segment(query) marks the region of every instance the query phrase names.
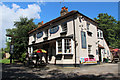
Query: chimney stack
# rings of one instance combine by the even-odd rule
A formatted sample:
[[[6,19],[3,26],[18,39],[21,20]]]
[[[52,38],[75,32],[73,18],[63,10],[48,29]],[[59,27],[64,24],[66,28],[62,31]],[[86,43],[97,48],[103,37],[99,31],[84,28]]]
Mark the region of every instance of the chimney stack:
[[[63,16],[67,13],[68,13],[68,8],[64,6],[64,8],[63,6],[60,13],[62,17]]]
[[[43,21],[42,21],[38,23],[38,27],[41,27],[39,26],[43,25]]]

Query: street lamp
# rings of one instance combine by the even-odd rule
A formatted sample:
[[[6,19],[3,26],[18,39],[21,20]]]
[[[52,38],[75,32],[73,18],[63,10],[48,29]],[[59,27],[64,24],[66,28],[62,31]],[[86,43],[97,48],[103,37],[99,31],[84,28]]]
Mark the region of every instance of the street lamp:
[[[7,38],[7,40],[6,41],[10,43],[10,63],[12,63],[12,56],[14,48],[13,41],[14,36],[6,34]]]

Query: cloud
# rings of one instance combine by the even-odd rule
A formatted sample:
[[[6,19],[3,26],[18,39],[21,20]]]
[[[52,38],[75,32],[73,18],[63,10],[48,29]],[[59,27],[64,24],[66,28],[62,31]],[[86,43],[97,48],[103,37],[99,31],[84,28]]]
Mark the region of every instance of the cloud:
[[[41,9],[39,5],[35,4],[31,4],[27,6],[27,8],[22,9],[24,8],[22,8],[18,5],[13,3],[12,6],[12,8],[11,8],[7,6],[2,3],[0,3],[0,33],[1,31],[0,36],[0,48],[3,47],[5,47],[5,43],[4,45],[6,38],[5,33],[6,35],[6,29],[13,28],[14,28],[13,24],[14,26],[14,21],[19,21],[19,18],[22,17],[27,17],[28,19],[32,18],[36,19],[40,19],[40,15]]]
[[[20,7],[20,6],[13,3],[12,6],[14,10],[21,8]]]

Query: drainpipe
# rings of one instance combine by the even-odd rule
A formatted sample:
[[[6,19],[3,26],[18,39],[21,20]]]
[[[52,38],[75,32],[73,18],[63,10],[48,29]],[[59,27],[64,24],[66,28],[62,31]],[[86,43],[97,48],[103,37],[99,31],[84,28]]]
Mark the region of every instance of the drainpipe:
[[[73,23],[74,35],[74,42],[75,48],[74,46],[75,50],[75,68],[76,66],[76,35],[75,31],[76,33],[75,28],[75,16],[73,16]]]

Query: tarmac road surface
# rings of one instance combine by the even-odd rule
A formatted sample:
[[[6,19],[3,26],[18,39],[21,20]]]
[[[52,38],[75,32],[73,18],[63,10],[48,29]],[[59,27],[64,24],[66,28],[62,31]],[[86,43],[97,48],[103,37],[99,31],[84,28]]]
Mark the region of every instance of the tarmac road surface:
[[[22,63],[17,63],[13,64],[2,64],[2,71],[1,70],[0,72],[2,72],[2,76],[2,80],[9,80],[7,79],[17,80],[21,79],[22,80],[36,80],[40,79],[41,80],[41,79],[50,80],[120,80],[120,75],[118,75],[118,68],[120,68],[120,66],[117,65],[119,64],[106,63],[98,65],[86,66],[78,67],[74,68],[76,67],[61,67],[53,65],[48,65],[44,67],[40,67],[36,68],[25,67]]]

